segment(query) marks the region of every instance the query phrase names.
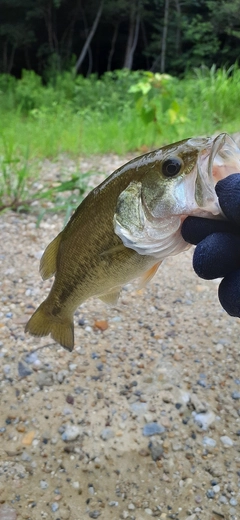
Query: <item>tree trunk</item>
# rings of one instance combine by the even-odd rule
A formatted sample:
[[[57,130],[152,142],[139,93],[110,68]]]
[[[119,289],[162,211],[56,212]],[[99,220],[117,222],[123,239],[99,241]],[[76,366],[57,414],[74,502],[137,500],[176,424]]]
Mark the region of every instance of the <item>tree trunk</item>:
[[[101,0],[94,22],[86,40],[82,50],[78,59],[75,66],[75,73],[77,73],[82,64],[90,46],[90,44],[94,35],[101,17],[104,3],[104,0]]]
[[[111,69],[112,62],[112,58],[114,54],[116,42],[118,34],[119,26],[119,22],[117,22],[115,26],[113,35],[112,39],[111,46],[108,58],[107,67],[107,71],[110,71]]]
[[[123,67],[128,69],[131,70],[132,68],[134,54],[136,47],[138,39],[140,22],[139,2],[132,4],[132,7],[130,15],[130,23],[127,43],[125,57]]]
[[[176,9],[177,13],[177,20],[176,39],[176,52],[178,56],[180,55],[181,51],[181,8],[179,0],[175,0]]]
[[[162,74],[165,70],[165,60],[166,56],[167,38],[168,26],[169,6],[169,0],[165,0],[164,17],[164,23],[163,27],[162,42],[161,57],[160,70]]]

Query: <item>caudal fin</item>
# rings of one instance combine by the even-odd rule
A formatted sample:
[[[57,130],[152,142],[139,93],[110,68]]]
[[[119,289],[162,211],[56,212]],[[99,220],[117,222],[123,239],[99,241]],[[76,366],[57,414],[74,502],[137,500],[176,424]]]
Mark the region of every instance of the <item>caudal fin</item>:
[[[53,339],[60,344],[65,348],[70,351],[72,351],[74,346],[74,328],[73,323],[70,319],[58,318],[52,316],[46,311],[45,306],[46,308],[45,302],[43,302],[34,313],[30,319],[27,323],[25,328],[25,332],[28,332],[33,335],[41,337],[50,334]]]

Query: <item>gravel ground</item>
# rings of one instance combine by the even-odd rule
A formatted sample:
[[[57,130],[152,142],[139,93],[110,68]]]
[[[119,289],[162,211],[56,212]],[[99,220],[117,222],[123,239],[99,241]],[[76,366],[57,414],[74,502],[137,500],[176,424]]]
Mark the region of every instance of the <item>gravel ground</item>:
[[[39,339],[24,334],[24,325],[36,307],[48,293],[51,283],[41,281],[38,271],[39,260],[45,247],[62,228],[63,215],[47,216],[36,229],[36,216],[7,212],[0,217],[1,248],[0,317],[0,438],[0,520],[30,519],[81,520],[87,518],[144,520],[149,518],[191,520],[238,520],[240,516],[240,353],[239,345],[240,320],[228,316],[221,308],[217,298],[217,281],[200,281],[192,271],[191,262],[192,250],[166,260],[149,286],[142,291],[135,286],[125,286],[117,306],[110,308],[97,299],[91,299],[79,308],[75,317],[75,350],[70,354],[47,338]],[[95,169],[97,173],[91,182],[99,182],[102,170],[108,174],[125,161],[113,155],[81,161],[81,170]],[[57,178],[59,168],[74,169],[74,164],[63,156],[58,163],[43,162],[44,180]]]

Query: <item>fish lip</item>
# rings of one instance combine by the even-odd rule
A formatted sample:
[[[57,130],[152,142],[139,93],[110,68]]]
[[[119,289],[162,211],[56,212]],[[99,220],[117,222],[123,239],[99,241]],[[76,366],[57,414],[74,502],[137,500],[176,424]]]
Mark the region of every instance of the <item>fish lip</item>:
[[[220,134],[214,139],[209,159],[208,170],[208,175],[210,180],[211,178],[215,186],[218,181],[224,178],[232,173],[236,173],[240,171],[240,150],[236,142],[232,138],[231,136],[226,133]]]
[[[214,160],[216,157],[218,153],[225,143],[227,134],[226,133],[222,133],[217,136],[214,140],[211,149],[209,157],[208,166],[207,173],[208,171],[208,176],[210,180],[214,180],[213,172]]]
[[[226,133],[222,133],[214,138],[210,138],[208,142],[202,150],[200,151],[197,162],[197,172],[195,182],[195,198],[199,209],[209,212],[216,218],[223,218],[224,216],[219,204],[218,198],[216,194],[215,187],[217,182],[231,173],[235,173],[236,171],[240,171],[240,151],[234,140]]]

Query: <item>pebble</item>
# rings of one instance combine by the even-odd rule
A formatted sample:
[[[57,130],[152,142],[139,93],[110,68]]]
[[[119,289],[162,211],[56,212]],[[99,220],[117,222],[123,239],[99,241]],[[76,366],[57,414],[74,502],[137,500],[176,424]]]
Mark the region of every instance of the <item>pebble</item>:
[[[19,361],[18,364],[18,374],[20,378],[24,378],[32,374],[32,370],[26,365],[23,362]]]
[[[66,429],[65,430],[62,434],[62,440],[66,442],[75,440],[78,438],[82,431],[81,428],[75,425],[67,425]]]
[[[34,439],[35,435],[35,431],[29,431],[22,439],[22,444],[26,446],[30,446],[32,443]]]
[[[105,441],[109,440],[109,439],[114,437],[114,432],[111,428],[107,427],[103,429],[100,434],[100,437]]]
[[[142,432],[144,436],[151,436],[161,434],[165,432],[165,428],[161,425],[155,422],[150,422],[152,423],[147,423],[143,428]]]
[[[221,436],[220,439],[224,446],[227,447],[232,447],[234,444],[233,440],[230,437],[226,436]]]
[[[220,486],[219,485],[215,485],[214,484],[213,489],[215,493],[219,493],[220,489]]]
[[[228,501],[225,495],[221,495],[219,498],[220,503],[227,504],[228,504]]]
[[[36,383],[41,389],[45,386],[52,386],[54,383],[53,374],[50,372],[41,372],[43,373],[39,373],[36,378]]]
[[[213,423],[215,419],[215,414],[212,412],[210,411],[206,413],[197,413],[193,412],[194,419],[196,423],[197,423],[201,426],[203,430],[207,430],[209,426]]]
[[[53,512],[56,512],[59,508],[59,504],[57,502],[53,502],[51,505],[51,508]]]
[[[152,442],[150,442],[148,446],[153,460],[156,461],[160,459],[163,453],[163,448],[160,444]]]
[[[48,484],[45,480],[41,480],[40,483],[41,490],[42,489],[47,489],[48,488]]]
[[[213,498],[215,497],[215,493],[213,489],[208,489],[206,493],[207,498]]]
[[[89,517],[94,519],[98,518],[101,514],[101,512],[97,510],[93,510],[95,511],[89,512]]]
[[[229,502],[231,506],[237,506],[238,505],[238,501],[233,497],[232,497]]]
[[[235,401],[236,400],[240,399],[240,392],[239,391],[235,391],[232,393],[232,397]]]
[[[136,509],[134,504],[132,503],[131,502],[128,506],[128,509],[131,510],[135,510]]]
[[[215,447],[217,443],[216,442],[213,438],[205,436],[202,441],[203,445],[214,447]]]

